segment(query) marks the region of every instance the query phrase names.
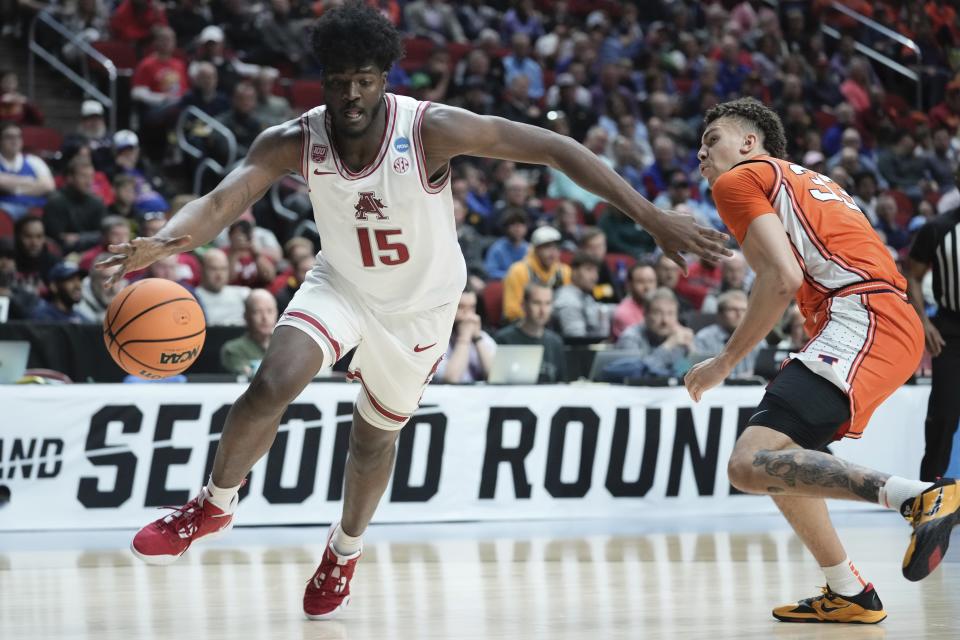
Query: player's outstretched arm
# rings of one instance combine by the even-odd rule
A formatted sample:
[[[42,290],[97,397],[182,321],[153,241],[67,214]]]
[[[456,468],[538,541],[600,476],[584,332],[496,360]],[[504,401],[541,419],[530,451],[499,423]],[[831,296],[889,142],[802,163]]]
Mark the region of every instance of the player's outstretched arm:
[[[185,205],[155,236],[148,238],[137,237],[127,243],[107,247],[115,256],[96,264],[97,268],[105,269],[121,265],[109,278],[108,285],[120,281],[125,273],[145,268],[159,259],[204,245],[214,239],[221,230],[233,222],[249,207],[259,200],[274,182],[286,174],[299,171],[302,151],[301,129],[298,119],[264,130],[255,140],[243,162],[226,176],[211,192]]]
[[[691,215],[662,212],[634,190],[619,176],[590,151],[572,139],[540,128],[491,116],[481,116],[462,109],[436,104],[429,107],[425,115],[422,132],[427,158],[428,170],[432,171],[442,166],[448,159],[458,155],[471,155],[548,165],[566,174],[579,185],[611,203],[644,227],[667,254],[684,268],[685,264],[679,252],[688,251],[713,260],[732,254],[725,246],[727,236],[713,229],[697,225]]]

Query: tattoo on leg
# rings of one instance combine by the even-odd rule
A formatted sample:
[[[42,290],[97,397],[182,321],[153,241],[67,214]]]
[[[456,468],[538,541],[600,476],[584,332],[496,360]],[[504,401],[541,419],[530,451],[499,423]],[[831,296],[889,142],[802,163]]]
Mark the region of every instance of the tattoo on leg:
[[[753,467],[763,467],[766,474],[771,477],[780,479],[782,483],[788,487],[795,487],[799,484],[829,488],[835,487],[845,489],[854,496],[869,502],[877,502],[879,489],[890,475],[874,471],[848,463],[831,455],[818,452],[795,449],[784,451],[776,451],[764,450],[756,452],[753,462]],[[768,487],[768,493],[783,493],[784,489],[777,487]]]

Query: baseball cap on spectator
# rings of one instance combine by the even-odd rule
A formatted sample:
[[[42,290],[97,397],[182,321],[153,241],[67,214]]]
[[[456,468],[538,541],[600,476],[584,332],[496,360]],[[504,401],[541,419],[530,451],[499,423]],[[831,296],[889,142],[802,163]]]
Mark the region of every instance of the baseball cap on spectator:
[[[803,165],[808,166],[823,162],[825,158],[824,154],[819,151],[812,150],[805,153],[803,157]]]
[[[535,247],[553,243],[558,243],[561,241],[562,237],[560,233],[556,228],[549,226],[541,226],[534,231],[531,237],[531,244]]]
[[[148,221],[160,219],[166,219],[166,213],[162,211],[147,211],[140,216],[142,221]]]
[[[567,87],[576,85],[576,81],[573,75],[568,72],[558,74],[555,81],[556,86],[561,87]]]
[[[113,137],[113,143],[115,150],[120,151],[124,149],[131,148],[139,146],[139,140],[137,134],[130,130],[125,129],[116,132]]]
[[[56,264],[49,270],[47,278],[48,282],[62,282],[74,277],[84,277],[87,273],[75,264],[70,262],[63,261]]]
[[[224,32],[218,25],[209,25],[202,30],[198,39],[200,43],[213,42],[220,43],[224,42]]]
[[[607,17],[601,10],[594,10],[586,17],[586,26],[588,30],[598,27],[605,27],[607,24]]]
[[[85,118],[93,116],[98,116],[102,117],[104,114],[104,108],[102,104],[95,100],[86,100],[82,102],[81,107],[80,114],[82,118]]]

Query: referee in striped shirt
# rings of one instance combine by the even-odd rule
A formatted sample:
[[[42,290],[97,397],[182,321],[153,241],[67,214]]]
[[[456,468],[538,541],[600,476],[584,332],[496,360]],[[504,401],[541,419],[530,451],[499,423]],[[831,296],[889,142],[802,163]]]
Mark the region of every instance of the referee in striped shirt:
[[[926,347],[932,356],[932,378],[925,425],[925,453],[921,463],[920,480],[933,481],[944,475],[950,463],[953,439],[960,420],[960,207],[941,214],[925,224],[917,233],[909,254],[907,277],[909,298],[921,317],[924,327]],[[932,267],[933,273],[933,289],[938,312],[930,319],[925,311],[920,282]]]

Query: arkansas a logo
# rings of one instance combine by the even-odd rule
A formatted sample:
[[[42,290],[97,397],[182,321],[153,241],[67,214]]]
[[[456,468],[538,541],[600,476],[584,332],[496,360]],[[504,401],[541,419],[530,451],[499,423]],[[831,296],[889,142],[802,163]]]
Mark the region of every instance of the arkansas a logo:
[[[389,218],[382,212],[386,206],[381,199],[377,198],[375,192],[360,192],[358,201],[355,207],[355,215],[357,220],[368,220],[368,216],[372,215],[376,216],[376,220],[386,220]]]
[[[327,155],[328,149],[327,145],[319,144],[313,144],[311,148],[311,158],[313,162],[318,163],[323,163],[325,160]]]

